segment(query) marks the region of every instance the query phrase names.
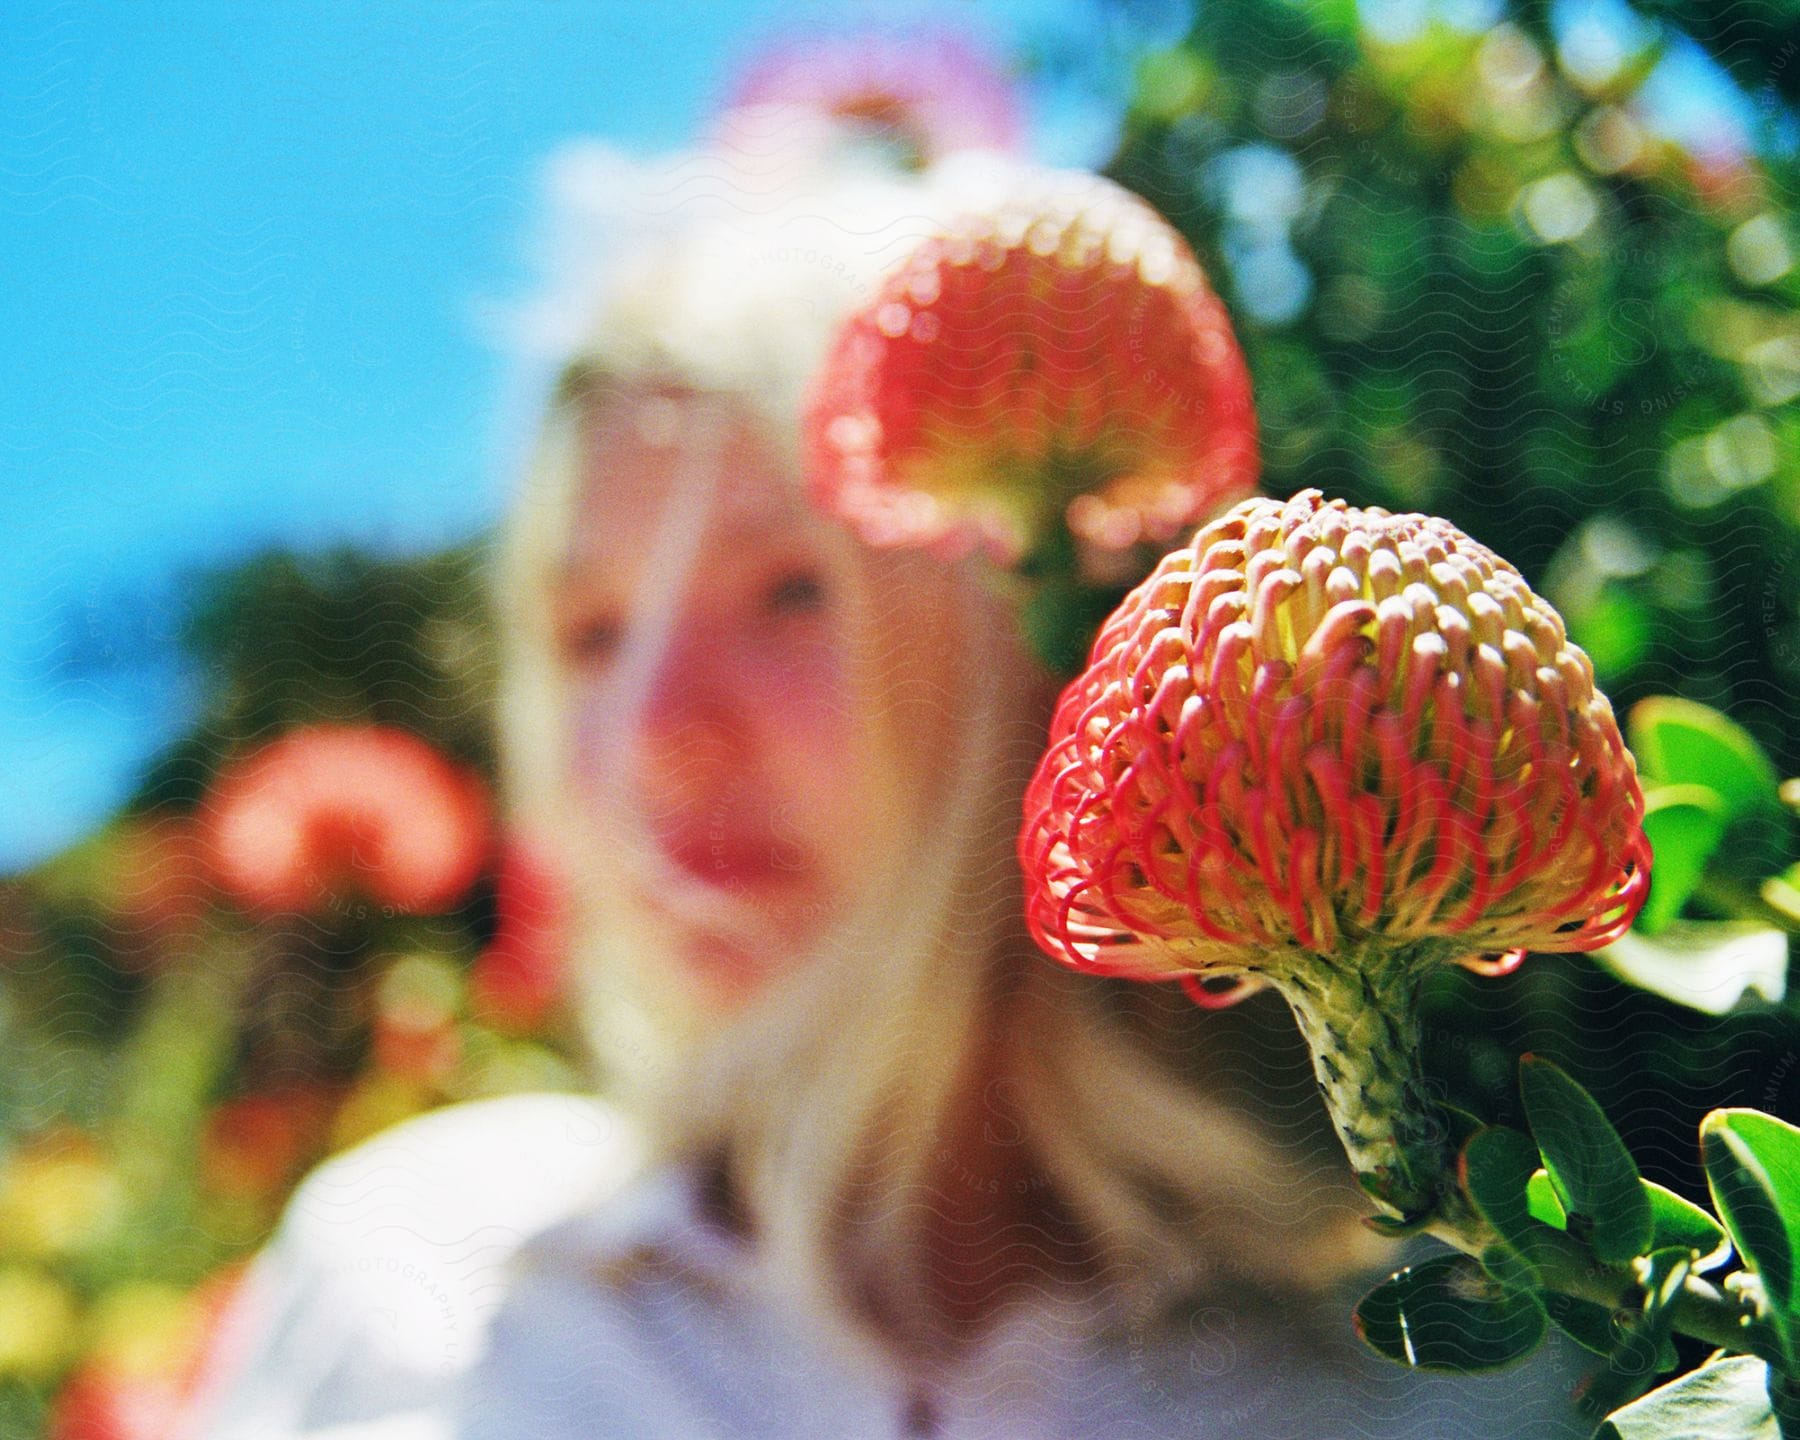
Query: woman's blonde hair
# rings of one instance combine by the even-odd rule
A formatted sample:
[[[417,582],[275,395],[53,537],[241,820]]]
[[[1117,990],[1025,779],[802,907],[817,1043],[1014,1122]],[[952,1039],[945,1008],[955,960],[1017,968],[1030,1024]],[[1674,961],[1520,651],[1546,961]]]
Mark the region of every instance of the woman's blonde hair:
[[[941,1153],[950,1109],[979,1081],[985,1142],[1026,1147],[1035,1171],[1099,1249],[1106,1308],[1134,1324],[1224,1275],[1278,1289],[1322,1289],[1364,1256],[1347,1237],[1354,1204],[1332,1159],[1297,1141],[1284,1146],[1175,1050],[1192,1049],[1199,1020],[1178,994],[1075,975],[1036,954],[1024,934],[1014,845],[1024,784],[1040,750],[1053,688],[1022,647],[1013,606],[978,574],[915,555],[862,554],[843,536],[844,640],[854,660],[857,714],[887,838],[868,859],[861,903],[741,1013],[708,1016],[686,1002],[657,953],[655,918],[633,912],[626,873],[645,853],[622,788],[599,815],[582,812],[569,778],[569,706],[547,616],[547,587],[566,557],[585,429],[620,394],[700,396],[760,413],[777,444],[792,441],[799,393],[835,319],[930,223],[927,188],[865,177],[773,206],[720,207],[617,262],[580,345],[557,382],[500,558],[502,773],[516,820],[571,858],[584,918],[580,984],[602,1084],[640,1112],[661,1154],[723,1158],[770,1275],[888,1349],[933,1335],[921,1236],[952,1184]],[[711,485],[705,438],[690,441],[693,505],[676,495],[659,539],[658,605],[682,593]],[[901,773],[912,727],[944,706],[954,707],[953,743],[922,772]],[[1308,1134],[1316,1099],[1292,1053],[1284,1124]],[[653,637],[655,614],[632,616]]]

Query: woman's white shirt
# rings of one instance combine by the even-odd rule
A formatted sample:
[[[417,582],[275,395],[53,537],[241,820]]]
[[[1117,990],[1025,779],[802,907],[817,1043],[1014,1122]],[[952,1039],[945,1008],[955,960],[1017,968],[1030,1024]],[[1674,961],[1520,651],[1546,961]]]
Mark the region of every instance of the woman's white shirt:
[[[744,1245],[704,1218],[695,1174],[676,1165],[640,1172],[642,1150],[627,1124],[599,1101],[537,1094],[455,1106],[401,1126],[326,1165],[302,1186],[229,1312],[187,1435],[193,1440],[746,1440],[843,1440],[928,1434],[946,1440],[1216,1437],[1220,1440],[1556,1440],[1588,1434],[1566,1399],[1580,1366],[1557,1344],[1521,1366],[1495,1375],[1454,1379],[1409,1372],[1362,1352],[1344,1321],[1334,1340],[1222,1302],[1194,1308],[1184,1328],[1136,1335],[1094,1334],[1078,1306],[1052,1297],[1007,1311],[951,1382],[925,1395],[808,1323],[751,1262]]]

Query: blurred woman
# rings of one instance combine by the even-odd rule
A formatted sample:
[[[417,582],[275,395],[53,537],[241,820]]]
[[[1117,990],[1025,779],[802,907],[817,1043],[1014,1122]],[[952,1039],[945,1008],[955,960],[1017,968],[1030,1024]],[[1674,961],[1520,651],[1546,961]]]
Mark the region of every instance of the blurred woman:
[[[933,220],[930,184],[839,169],[781,193],[712,187],[697,219],[664,215],[652,240],[613,260],[581,340],[561,368],[506,538],[500,573],[503,773],[515,823],[560,864],[576,911],[575,978],[605,1102],[525,1096],[441,1111],[340,1158],[309,1182],[251,1280],[207,1406],[212,1436],[633,1436],[1580,1435],[1555,1374],[1455,1383],[1407,1373],[1356,1351],[1342,1282],[1373,1255],[1335,1156],[1308,1148],[1316,1103],[1297,1048],[1264,1042],[1287,1018],[1254,1002],[1245,1017],[1203,1015],[1170,988],[1099,981],[1056,968],[1025,937],[1014,848],[1022,789],[1038,754],[1056,686],[1024,650],[1011,603],[974,568],[911,552],[871,552],[806,506],[794,455],[798,399],[834,320]]]

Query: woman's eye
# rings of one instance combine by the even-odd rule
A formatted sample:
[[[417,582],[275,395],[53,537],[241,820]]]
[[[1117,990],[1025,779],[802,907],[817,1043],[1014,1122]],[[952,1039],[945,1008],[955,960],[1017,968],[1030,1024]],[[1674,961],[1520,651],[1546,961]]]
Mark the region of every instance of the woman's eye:
[[[768,615],[782,617],[818,613],[824,609],[827,597],[826,587],[822,578],[810,571],[796,570],[782,575],[769,586],[764,599],[764,608]]]

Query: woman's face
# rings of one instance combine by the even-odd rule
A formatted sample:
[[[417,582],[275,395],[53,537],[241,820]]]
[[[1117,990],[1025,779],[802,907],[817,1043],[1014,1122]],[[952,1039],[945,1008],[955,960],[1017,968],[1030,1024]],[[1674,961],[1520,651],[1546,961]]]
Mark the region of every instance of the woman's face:
[[[633,899],[649,910],[707,1000],[741,1001],[812,945],[850,903],[859,849],[872,842],[845,627],[848,550],[843,538],[810,511],[785,460],[746,412],[690,396],[640,393],[601,401],[593,408],[569,548],[551,600],[555,642],[573,708],[571,776],[607,844],[609,819],[630,817],[625,831],[647,837],[651,854],[633,872]]]

